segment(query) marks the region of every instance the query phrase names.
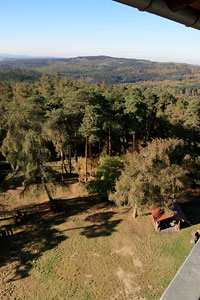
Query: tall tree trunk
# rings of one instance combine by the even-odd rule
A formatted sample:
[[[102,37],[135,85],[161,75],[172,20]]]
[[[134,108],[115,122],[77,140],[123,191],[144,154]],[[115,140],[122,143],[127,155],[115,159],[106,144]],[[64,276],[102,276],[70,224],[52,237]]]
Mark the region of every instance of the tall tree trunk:
[[[108,144],[109,152],[109,156],[111,156],[111,131],[109,127],[109,137]]]
[[[86,137],[85,148],[85,181],[87,184],[87,166],[88,168],[87,163],[88,149],[88,137]]]
[[[65,163],[65,159],[64,158],[63,163],[64,169],[66,174],[68,174],[67,168]],[[65,157],[66,157],[66,156],[65,155]]]
[[[124,154],[125,152],[125,145],[126,141],[124,137],[122,138],[121,149],[121,153]]]
[[[75,142],[75,147],[74,156],[75,162],[78,162],[77,150],[76,146],[77,147],[76,143]]]
[[[133,147],[132,152],[134,155],[135,150],[136,150],[135,137],[135,133],[133,133],[132,137]]]
[[[61,168],[62,176],[61,174],[62,178],[62,183],[64,180],[63,174],[64,172],[64,163],[63,152],[61,148],[60,152],[61,160]]]
[[[49,201],[53,201],[53,199],[50,194],[48,189],[45,183],[43,181],[43,185],[49,200]]]
[[[74,152],[74,156],[75,162],[78,162],[77,153],[77,134],[75,129],[75,135],[74,148],[75,148]]]
[[[63,182],[64,180],[64,176],[63,178],[64,169],[66,173],[68,173],[65,165],[64,159],[64,155],[62,147],[62,140],[60,136],[59,135],[59,140],[58,141],[60,145],[60,150],[61,164],[62,179]]]
[[[71,158],[71,147],[68,155],[68,160],[69,170],[69,174],[73,173],[72,172]]]
[[[133,212],[133,218],[136,218],[138,215],[137,210],[137,206],[135,205]]]

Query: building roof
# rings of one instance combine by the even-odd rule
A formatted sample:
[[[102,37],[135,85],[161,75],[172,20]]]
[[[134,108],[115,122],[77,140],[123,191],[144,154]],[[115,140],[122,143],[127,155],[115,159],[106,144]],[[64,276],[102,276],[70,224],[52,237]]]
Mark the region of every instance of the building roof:
[[[174,213],[168,214],[170,213],[166,213],[159,207],[155,207],[157,208],[154,208],[150,210],[153,218],[154,222],[159,222],[166,219],[173,217],[174,217]]]
[[[182,210],[179,203],[178,202],[174,202],[169,208],[170,208],[171,212],[167,213],[159,207],[153,208],[150,210],[153,218],[154,222],[159,222],[170,218],[175,217],[185,222],[186,222],[190,223],[188,219]]]
[[[196,29],[200,29],[200,0],[113,0],[136,8],[137,8],[142,11],[146,11],[163,17],[180,23],[185,25]]]
[[[199,240],[192,250],[179,270],[175,276],[162,296],[160,300],[199,300],[200,298],[200,263],[199,265],[200,259],[200,238]]]

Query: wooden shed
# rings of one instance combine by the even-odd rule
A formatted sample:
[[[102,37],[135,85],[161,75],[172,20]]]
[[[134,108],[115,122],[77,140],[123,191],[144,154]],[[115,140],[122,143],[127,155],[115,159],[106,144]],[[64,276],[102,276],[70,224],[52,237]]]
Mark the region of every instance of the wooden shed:
[[[169,207],[170,211],[168,212],[166,212],[159,207],[157,207],[150,209],[150,211],[152,215],[153,220],[156,231],[160,231],[165,229],[172,228],[177,231],[180,230],[182,224],[185,223],[189,225],[190,223],[188,219],[184,213],[179,203],[177,202],[175,202]]]

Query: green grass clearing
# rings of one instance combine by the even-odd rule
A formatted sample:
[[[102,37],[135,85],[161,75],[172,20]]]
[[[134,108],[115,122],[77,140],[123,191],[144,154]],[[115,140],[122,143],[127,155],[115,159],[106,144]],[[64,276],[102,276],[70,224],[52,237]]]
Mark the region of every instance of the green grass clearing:
[[[132,220],[132,210],[127,208],[119,208],[113,207],[107,202],[102,203],[94,197],[89,196],[82,185],[74,183],[70,190],[57,190],[56,198],[65,205],[65,212],[53,214],[48,207],[47,202],[42,202],[42,197],[38,202],[25,199],[12,201],[12,192],[10,191],[2,198],[1,203],[7,206],[7,215],[11,215],[19,204],[24,209],[41,212],[40,218],[27,224],[14,229],[14,236],[1,240],[0,257],[0,299],[33,300],[37,299],[42,300],[68,299],[81,300],[100,300],[159,299],[169,283],[193,247],[190,243],[191,232],[198,228],[198,224],[182,230],[176,234],[164,235],[154,232],[151,216],[142,216]]]

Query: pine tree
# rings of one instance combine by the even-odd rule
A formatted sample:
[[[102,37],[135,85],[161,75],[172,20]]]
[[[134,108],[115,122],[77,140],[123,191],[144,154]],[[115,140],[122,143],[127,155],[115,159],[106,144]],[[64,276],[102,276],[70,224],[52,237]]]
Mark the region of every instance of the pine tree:
[[[6,159],[11,165],[16,174],[18,173],[22,173],[24,177],[24,192],[32,185],[35,184],[37,189],[42,188],[47,194],[50,201],[52,200],[51,191],[53,187],[54,181],[53,171],[46,165],[49,159],[50,153],[47,147],[46,141],[46,136],[42,129],[42,125],[45,120],[44,102],[44,98],[38,95],[34,95],[27,98],[25,103],[15,100],[12,107],[12,111],[10,113],[8,121],[8,131],[2,145],[1,150]]]
[[[88,95],[88,104],[85,106],[85,110],[83,119],[79,131],[81,134],[85,139],[85,182],[87,182],[87,168],[88,148],[88,144],[90,145],[96,142],[97,141],[99,136],[100,136],[101,126],[101,108],[97,101],[98,96],[94,94],[90,94],[92,95]]]
[[[125,101],[125,111],[124,111],[127,117],[127,123],[129,134],[133,135],[132,136],[133,152],[133,154],[136,148],[136,144],[135,140],[136,138],[136,134],[144,132],[142,129],[144,128],[145,124],[145,119],[147,107],[144,101],[144,97],[139,89],[131,89],[126,92]]]
[[[182,145],[182,141],[173,139],[162,140],[157,139],[147,144],[147,147],[141,149],[140,152],[130,156],[129,161],[116,184],[114,193],[109,196],[110,200],[114,201],[119,205],[127,204],[136,208],[147,206],[147,207],[156,206],[166,207],[181,195],[181,192],[185,191],[188,181],[187,174],[187,170],[180,165],[174,163],[174,155],[178,146]]]
[[[114,142],[118,149],[120,145],[120,137],[125,135],[125,129],[124,131],[125,126],[124,105],[124,98],[122,93],[119,89],[114,86],[111,86],[103,92],[103,96],[105,97],[104,102],[103,100],[101,104],[102,106],[102,112],[103,131],[104,133],[102,138],[104,139],[105,145],[105,154],[111,156],[114,144]]]

